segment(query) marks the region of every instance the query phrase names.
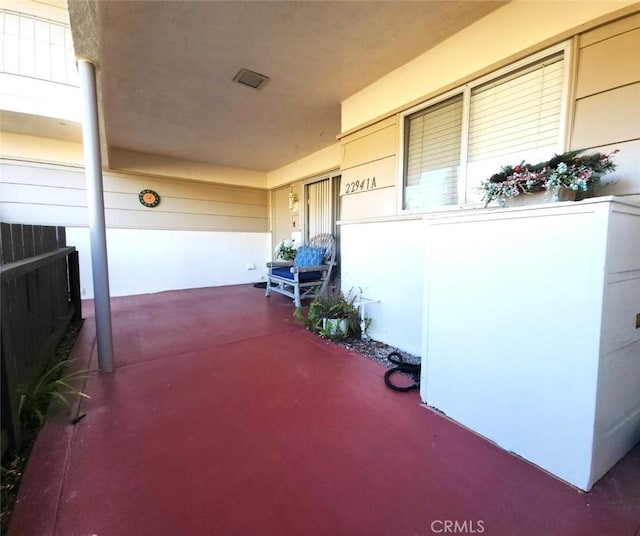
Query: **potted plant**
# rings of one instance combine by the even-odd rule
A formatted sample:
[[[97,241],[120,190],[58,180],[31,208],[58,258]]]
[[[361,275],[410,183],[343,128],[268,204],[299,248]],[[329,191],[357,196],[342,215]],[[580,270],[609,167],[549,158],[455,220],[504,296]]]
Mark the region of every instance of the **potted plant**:
[[[614,170],[616,166],[611,158],[618,150],[608,154],[596,153],[585,155],[580,154],[585,150],[575,150],[556,155],[550,160],[533,165],[523,162],[515,166],[504,166],[500,171],[481,184],[485,206],[496,199],[501,207],[507,206],[507,200],[523,194],[528,195],[538,192],[545,192],[545,196],[555,201],[575,199],[577,192],[592,192],[602,186],[601,179],[603,175]]]
[[[278,243],[274,251],[276,255],[276,260],[289,261],[293,260],[296,256],[297,250],[294,246],[295,244],[294,240],[283,240]]]
[[[309,330],[325,338],[337,339],[346,337],[350,334],[359,334],[360,325],[358,309],[355,303],[357,296],[352,293],[345,295],[339,291],[327,291],[316,296],[310,304],[305,316],[300,309],[296,310],[295,315]]]

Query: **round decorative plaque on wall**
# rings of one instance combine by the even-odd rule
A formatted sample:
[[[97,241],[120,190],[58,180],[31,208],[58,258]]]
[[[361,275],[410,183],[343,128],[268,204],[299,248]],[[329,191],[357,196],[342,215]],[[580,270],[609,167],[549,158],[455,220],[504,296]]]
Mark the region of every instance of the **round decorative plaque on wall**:
[[[144,189],[139,194],[139,200],[141,204],[147,207],[152,208],[156,207],[160,201],[160,197],[157,192],[149,189]]]

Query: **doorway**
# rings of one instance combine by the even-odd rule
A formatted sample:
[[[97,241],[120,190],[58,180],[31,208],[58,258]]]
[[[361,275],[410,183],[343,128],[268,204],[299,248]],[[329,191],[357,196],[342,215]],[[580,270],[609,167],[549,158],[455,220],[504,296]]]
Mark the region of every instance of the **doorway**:
[[[339,186],[340,176],[336,175],[313,180],[305,183],[304,186],[305,212],[304,217],[304,231],[305,241],[314,236],[321,233],[327,233],[331,234],[338,239],[337,234],[337,227],[336,223],[339,212]]]
[[[306,243],[312,237],[321,233],[328,233],[333,235],[336,241],[336,256],[335,260],[337,264],[331,277],[339,284],[340,276],[340,230],[337,222],[340,212],[340,198],[339,194],[340,184],[340,175],[330,175],[306,181],[303,185],[304,212],[303,217],[304,226],[303,235]]]

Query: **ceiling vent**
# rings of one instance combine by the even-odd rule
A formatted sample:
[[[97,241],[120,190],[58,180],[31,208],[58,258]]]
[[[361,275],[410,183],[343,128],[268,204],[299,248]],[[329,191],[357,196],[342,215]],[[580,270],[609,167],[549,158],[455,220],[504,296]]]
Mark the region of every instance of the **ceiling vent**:
[[[260,89],[269,79],[269,78],[261,74],[242,68],[236,75],[232,80],[236,82],[255,89]]]

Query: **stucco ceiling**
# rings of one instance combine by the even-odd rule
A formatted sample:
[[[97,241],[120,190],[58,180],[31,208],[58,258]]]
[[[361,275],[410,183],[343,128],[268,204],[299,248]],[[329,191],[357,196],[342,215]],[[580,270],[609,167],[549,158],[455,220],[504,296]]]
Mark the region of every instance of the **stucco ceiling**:
[[[102,107],[107,146],[239,168],[270,171],[334,143],[340,130],[340,102],[493,10],[505,2],[465,1],[376,2],[274,1],[195,2],[191,1],[102,1],[98,3],[97,22]],[[233,82],[234,75],[243,67],[269,76],[268,84],[257,91]]]

